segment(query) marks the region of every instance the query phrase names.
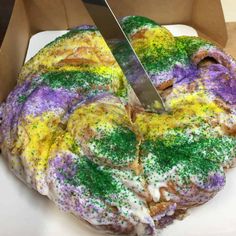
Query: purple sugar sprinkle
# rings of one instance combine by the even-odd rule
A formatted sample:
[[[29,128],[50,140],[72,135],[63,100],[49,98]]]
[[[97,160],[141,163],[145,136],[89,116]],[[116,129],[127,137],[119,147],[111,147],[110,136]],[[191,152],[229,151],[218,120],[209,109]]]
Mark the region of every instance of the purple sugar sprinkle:
[[[199,71],[197,67],[195,65],[191,64],[190,66],[186,67],[178,66],[178,65],[174,67],[173,74],[174,79],[175,77],[175,83],[178,84],[182,84],[186,83],[188,84],[192,82],[197,78],[199,77]]]
[[[76,173],[76,167],[73,162],[73,158],[71,154],[65,154],[63,155],[57,155],[50,163],[51,167],[52,166],[54,174],[55,174],[58,180],[63,181],[68,178],[69,178],[73,177]],[[62,171],[63,169],[63,173]]]
[[[68,105],[69,106],[74,102],[72,101],[77,101],[81,99],[82,97],[78,94],[76,92],[72,92],[64,89],[53,89],[46,86],[43,86],[36,88],[28,98],[26,104],[25,102],[23,110],[24,114],[25,115],[32,115],[37,116],[42,114],[43,112],[48,111],[52,111],[60,108],[64,110],[68,109]]]
[[[204,82],[206,86],[214,95],[219,97],[223,99],[223,100],[231,105],[236,104],[236,78],[232,77],[230,72],[227,68],[220,64],[213,64],[215,65],[211,65],[208,69],[208,71],[205,71],[206,75],[207,75],[205,80]]]
[[[215,173],[215,174],[209,177],[209,181],[208,183],[204,185],[204,189],[211,190],[209,191],[215,190],[213,191],[221,189],[225,184],[225,175],[223,175],[220,173]]]

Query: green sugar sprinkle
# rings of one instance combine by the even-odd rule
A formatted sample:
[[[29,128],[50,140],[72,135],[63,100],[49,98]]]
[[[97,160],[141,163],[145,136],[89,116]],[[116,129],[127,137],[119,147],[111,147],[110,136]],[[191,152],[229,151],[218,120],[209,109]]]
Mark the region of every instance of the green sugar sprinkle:
[[[123,82],[120,78],[116,78],[116,80],[119,80],[119,88],[115,81],[113,81],[112,75],[103,76],[101,75],[89,72],[73,71],[52,71],[47,73],[46,73],[41,76],[41,81],[42,81],[49,86],[56,89],[56,88],[75,89],[81,92],[89,92],[89,95],[95,95],[102,91],[108,91],[120,97],[126,98],[127,94],[127,89]]]
[[[125,33],[129,36],[132,32],[132,31],[145,26],[154,27],[159,26],[156,22],[152,20],[142,16],[127,16],[129,17],[125,17],[121,22],[122,27]]]
[[[24,103],[27,99],[27,96],[25,95],[20,95],[18,98],[18,102],[20,103]]]
[[[99,31],[95,28],[90,28],[86,29],[80,28],[82,29],[73,29],[63,35],[56,38],[56,39],[45,46],[46,47],[54,46],[54,45],[63,40],[69,39],[77,35],[82,33],[93,32],[97,32]]]
[[[151,47],[153,46],[149,44],[150,48],[148,47],[144,49],[137,52],[137,53],[145,68],[150,74],[153,74],[161,72],[170,70],[171,69],[178,63],[184,64],[184,65],[188,63],[189,61],[185,50],[177,47],[175,45],[171,47],[168,48],[170,49],[164,49],[160,47]]]
[[[143,45],[140,49],[136,51],[145,68],[150,74],[154,74],[160,72],[167,71],[171,69],[178,63],[185,65],[190,63],[190,58],[200,47],[205,46],[211,46],[212,44],[205,40],[200,38],[184,36],[180,37],[175,37],[175,43],[171,44],[172,40],[170,39],[168,34],[166,34],[166,39],[163,43],[163,39],[161,37],[159,42],[157,38],[157,40],[153,42],[152,41],[147,45]],[[153,27],[158,25],[153,21],[144,17],[136,16],[125,17],[122,23],[123,28],[127,35],[132,34],[133,30],[137,30],[141,27],[147,25]],[[115,54],[117,51],[121,52],[121,59],[122,57],[122,52],[124,56],[126,52],[121,50],[117,47],[114,51]],[[162,44],[165,43],[165,48]],[[166,47],[168,44],[168,48]],[[164,28],[163,31],[164,34]]]
[[[145,68],[149,74],[153,74],[171,69],[177,62],[180,63],[185,64],[189,63],[189,58],[188,60],[187,54],[184,48],[176,47],[176,45],[170,45],[168,49],[163,49],[163,47],[157,46],[159,45],[155,42],[151,43],[147,46],[149,47],[142,47],[138,50],[135,50]],[[116,42],[112,44],[113,51],[112,49],[113,53],[119,61],[123,64],[131,63],[132,62],[132,58],[127,62],[128,55],[130,55],[130,51],[129,49],[124,42],[120,41],[121,42]]]
[[[78,154],[80,154],[80,148],[78,144],[74,141],[69,149],[71,152]]]
[[[138,143],[136,139],[136,135],[129,129],[124,127],[117,127],[110,132],[106,133],[100,138],[96,138],[91,141],[91,145],[95,148],[94,149],[93,151],[98,158],[105,158],[108,162],[119,166],[126,165],[132,162],[136,159],[137,145]]]
[[[42,80],[48,85],[53,88],[80,89],[84,91],[88,91],[95,88],[96,87],[101,87],[106,88],[110,83],[111,85],[111,79],[103,76],[92,73],[87,72],[73,71],[51,71],[53,72],[46,73],[42,75]]]
[[[175,37],[175,44],[169,44],[168,48],[164,48],[156,42],[152,42],[150,41],[149,45],[145,47],[141,47],[139,51],[136,51],[146,70],[151,74],[169,70],[178,63],[185,65],[190,63],[191,57],[198,51],[200,47],[206,46],[210,47],[212,44],[205,40],[195,37],[181,36],[183,37]],[[168,44],[168,34],[165,42]]]
[[[125,210],[125,208],[130,208],[129,202],[130,198],[136,198],[135,194],[126,187],[121,181],[117,180],[114,174],[114,169],[112,169],[101,166],[98,165],[86,157],[79,157],[72,166],[75,167],[76,172],[72,177],[62,173],[66,179],[65,178],[65,182],[76,187],[79,186],[84,186],[94,197],[98,197],[104,200],[110,204],[114,205],[118,207],[122,207],[123,214],[127,216],[129,215],[129,211]],[[135,202],[141,204],[143,203],[137,198]]]
[[[169,143],[162,139],[153,141],[148,140],[143,143],[141,148],[144,164],[145,173],[147,174],[151,171],[152,172],[156,172],[160,174],[164,174],[179,164],[182,167],[178,169],[178,175],[183,182],[188,182],[190,177],[194,175],[198,176],[201,179],[206,179],[210,172],[219,171],[221,165],[225,164],[229,159],[233,159],[231,152],[236,143],[236,141],[226,137],[221,137],[211,138],[201,137],[197,140],[190,141],[187,137],[180,136],[171,141],[174,142]],[[148,158],[148,154],[153,154],[150,156]]]
[[[180,49],[184,49],[189,57],[193,56],[193,54],[197,52],[200,48],[200,47],[207,46],[212,46],[213,44],[206,40],[196,37],[181,36],[179,37],[175,37],[176,42],[176,46]]]
[[[76,168],[76,174],[72,177],[67,179],[66,182],[74,186],[78,186],[83,185],[88,188],[89,191],[95,196],[105,198],[109,196],[111,194],[116,193],[120,190],[116,182],[113,178],[111,174],[100,166],[92,162],[92,161],[85,157],[80,157],[75,164]]]

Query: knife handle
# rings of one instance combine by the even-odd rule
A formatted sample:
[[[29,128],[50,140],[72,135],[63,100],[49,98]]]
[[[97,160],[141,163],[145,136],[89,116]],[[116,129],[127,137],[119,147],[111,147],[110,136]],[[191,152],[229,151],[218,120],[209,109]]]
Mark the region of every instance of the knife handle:
[[[97,5],[103,6],[107,6],[106,0],[81,0],[85,3]]]

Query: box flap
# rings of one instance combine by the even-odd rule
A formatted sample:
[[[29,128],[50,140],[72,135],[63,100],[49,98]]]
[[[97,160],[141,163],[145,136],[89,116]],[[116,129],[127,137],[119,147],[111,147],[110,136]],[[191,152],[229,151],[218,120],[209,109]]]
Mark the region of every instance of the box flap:
[[[14,86],[16,82],[17,77],[23,62],[27,48],[30,35],[30,29],[28,20],[24,6],[23,1],[16,0],[14,6],[13,13],[10,20],[7,31],[5,35],[4,40],[0,49],[0,102],[3,101]]]
[[[62,0],[55,0],[51,1],[45,0],[24,0],[25,7],[30,25],[31,30],[31,34],[34,34],[40,31],[45,30],[50,30],[67,29],[68,25],[67,19],[65,11],[65,7]]]
[[[121,18],[128,15],[139,15],[148,17],[152,19],[161,24],[173,24],[177,23],[184,24],[188,24],[191,18],[193,2],[194,0],[155,0],[137,0],[133,1],[127,0],[108,0],[115,14]]]
[[[212,41],[222,47],[226,45],[228,37],[227,34],[227,30],[226,26],[222,7],[221,2],[220,0],[195,0],[193,4],[193,10],[191,24],[194,28],[199,29],[197,30],[201,33],[199,35],[208,39]]]

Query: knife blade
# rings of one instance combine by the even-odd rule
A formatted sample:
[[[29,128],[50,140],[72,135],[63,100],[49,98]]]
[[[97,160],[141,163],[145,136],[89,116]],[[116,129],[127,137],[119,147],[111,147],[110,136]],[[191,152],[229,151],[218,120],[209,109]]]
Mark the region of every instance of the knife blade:
[[[122,70],[134,92],[140,103],[144,108],[145,110],[153,112],[162,113],[166,111],[164,102],[160,95],[156,89],[153,85],[150,79],[148,74],[139,59],[131,45],[120,24],[108,3],[107,0],[82,0],[91,17],[102,35],[106,42],[112,38],[116,38],[122,41],[122,44],[125,49],[127,53],[123,55],[122,59],[113,53],[115,58]],[[101,18],[105,17],[105,21]],[[133,61],[130,63],[123,63],[128,62]],[[132,58],[132,60],[129,59]]]

